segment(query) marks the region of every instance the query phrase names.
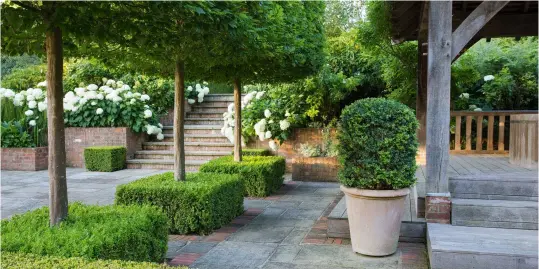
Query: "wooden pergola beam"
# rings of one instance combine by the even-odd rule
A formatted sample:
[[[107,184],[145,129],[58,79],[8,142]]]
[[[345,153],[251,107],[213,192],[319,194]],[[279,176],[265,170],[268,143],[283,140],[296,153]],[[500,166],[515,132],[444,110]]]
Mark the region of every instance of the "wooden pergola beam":
[[[452,34],[451,59],[455,59],[462,50],[471,40],[487,23],[491,19],[510,1],[483,1],[458,27]]]

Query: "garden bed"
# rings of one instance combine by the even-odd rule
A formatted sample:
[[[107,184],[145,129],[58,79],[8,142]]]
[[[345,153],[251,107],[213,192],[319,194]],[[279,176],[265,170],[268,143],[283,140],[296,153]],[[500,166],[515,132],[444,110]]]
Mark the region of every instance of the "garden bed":
[[[337,182],[337,176],[339,165],[338,161],[336,157],[299,157],[292,159],[292,180],[301,181],[318,181]]]
[[[126,159],[133,159],[135,152],[142,149],[142,143],[146,141],[148,137],[146,133],[135,133],[131,128],[125,127],[92,127],[88,128],[76,127],[65,128],[66,154],[66,163],[68,167],[84,167],[84,148],[92,146],[122,146],[126,148]]]
[[[31,171],[46,170],[48,167],[48,147],[38,147],[34,148],[1,148],[1,169],[4,170]]]

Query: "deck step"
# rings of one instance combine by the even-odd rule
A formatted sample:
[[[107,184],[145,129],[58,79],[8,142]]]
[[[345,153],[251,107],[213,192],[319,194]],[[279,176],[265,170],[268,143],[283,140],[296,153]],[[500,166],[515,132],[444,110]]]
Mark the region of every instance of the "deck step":
[[[174,166],[174,160],[146,159],[134,159],[130,160],[127,160],[127,169],[150,169],[169,170],[173,170]],[[194,172],[198,171],[199,167],[207,161],[197,160],[185,160],[186,171],[190,172]]]
[[[538,180],[536,171],[524,172],[508,174],[474,175],[451,177],[449,181],[449,187],[451,195],[455,198],[474,199],[499,200],[538,201]]]
[[[484,269],[538,269],[538,235],[537,230],[524,230],[455,226],[448,225],[429,223],[427,226],[427,242],[428,252],[431,269],[444,269],[463,268]]]
[[[537,230],[538,226],[537,220],[538,216],[538,206],[536,201],[521,201],[499,200],[463,199],[452,199],[452,209],[451,220],[453,225],[462,226],[488,227],[493,228],[522,229],[530,229]]]

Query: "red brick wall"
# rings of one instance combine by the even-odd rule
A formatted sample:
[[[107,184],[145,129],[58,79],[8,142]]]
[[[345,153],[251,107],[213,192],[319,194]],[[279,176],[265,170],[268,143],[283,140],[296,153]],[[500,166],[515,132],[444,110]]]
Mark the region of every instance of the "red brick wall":
[[[47,169],[48,165],[48,147],[39,147],[35,148],[1,148],[1,169],[5,170],[34,171]]]
[[[172,108],[168,110],[168,114],[162,116],[159,120],[162,125],[167,126],[172,126],[173,124],[173,122],[174,108]],[[191,111],[191,105],[189,105],[187,101],[184,102],[185,108],[185,112],[187,112]]]
[[[101,128],[99,127],[91,128],[70,127],[65,129],[66,145],[66,163],[68,167],[84,167],[84,155],[83,157],[84,148],[92,146],[125,146],[127,150],[127,159],[132,159],[135,152],[142,149],[142,142],[147,141],[147,135],[144,133],[135,133],[130,128],[124,127],[109,127]]]
[[[339,167],[338,161],[336,157],[297,157],[292,159],[292,179],[299,181],[337,181],[337,174]]]

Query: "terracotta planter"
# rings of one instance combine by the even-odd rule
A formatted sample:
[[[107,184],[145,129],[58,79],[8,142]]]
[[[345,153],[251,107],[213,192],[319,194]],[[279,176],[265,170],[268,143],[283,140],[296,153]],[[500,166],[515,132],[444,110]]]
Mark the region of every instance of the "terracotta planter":
[[[341,190],[345,193],[348,219],[349,223],[351,240],[353,251],[362,254],[372,256],[385,256],[390,255],[396,252],[402,219],[405,207],[405,198],[409,193],[409,189],[389,190],[372,190],[349,188],[341,185]]]

